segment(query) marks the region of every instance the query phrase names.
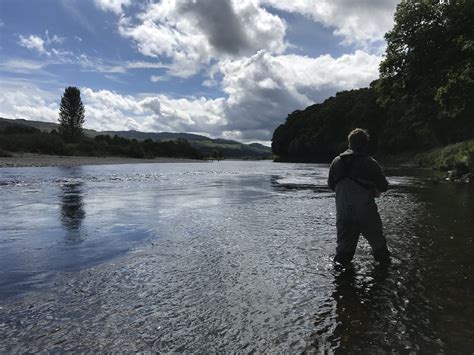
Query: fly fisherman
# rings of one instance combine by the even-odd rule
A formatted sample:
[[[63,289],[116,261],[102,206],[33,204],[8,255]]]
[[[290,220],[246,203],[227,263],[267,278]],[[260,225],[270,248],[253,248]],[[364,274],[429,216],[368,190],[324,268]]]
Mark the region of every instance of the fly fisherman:
[[[337,244],[335,262],[344,265],[352,261],[361,232],[370,244],[375,260],[385,264],[390,263],[390,255],[382,229],[382,224],[375,200],[375,198],[388,189],[388,183],[378,162],[367,154],[369,139],[368,131],[358,128],[350,132],[348,139],[349,148],[333,160],[330,167],[328,179],[328,185],[336,194],[336,208]]]

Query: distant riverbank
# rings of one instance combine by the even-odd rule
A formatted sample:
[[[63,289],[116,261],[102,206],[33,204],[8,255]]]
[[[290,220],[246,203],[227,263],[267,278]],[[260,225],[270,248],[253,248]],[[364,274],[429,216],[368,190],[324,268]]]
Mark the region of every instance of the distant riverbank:
[[[27,153],[22,154],[11,154],[14,156],[8,157],[0,157],[0,167],[34,167],[57,166],[70,166],[93,165],[118,164],[134,164],[157,163],[185,163],[206,162],[204,160],[177,158],[168,158],[164,157],[149,159],[143,159],[124,157],[97,157],[75,156],[64,156],[46,155]]]
[[[474,139],[431,149],[423,152],[408,152],[391,155],[376,154],[375,156],[384,166],[392,168],[418,168],[429,169],[439,172],[447,172],[449,179],[456,180],[464,177],[472,182],[472,176],[474,173]],[[295,157],[285,158],[277,157],[274,161],[279,162],[314,163],[329,163],[332,158],[326,159],[316,157],[312,160],[305,156],[300,157]]]

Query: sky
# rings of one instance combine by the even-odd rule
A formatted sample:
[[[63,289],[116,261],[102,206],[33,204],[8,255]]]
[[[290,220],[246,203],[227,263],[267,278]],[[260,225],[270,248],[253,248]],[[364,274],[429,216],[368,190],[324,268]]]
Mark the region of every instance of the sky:
[[[86,111],[85,127],[98,130],[133,130],[160,132],[184,132],[202,134],[212,137],[269,144],[275,127],[284,122],[289,113],[323,101],[339,91],[365,87],[378,77],[378,67],[385,49],[384,33],[391,29],[397,0],[162,0],[156,1],[110,0],[0,0],[0,117],[58,122],[59,101],[67,86],[79,86]]]

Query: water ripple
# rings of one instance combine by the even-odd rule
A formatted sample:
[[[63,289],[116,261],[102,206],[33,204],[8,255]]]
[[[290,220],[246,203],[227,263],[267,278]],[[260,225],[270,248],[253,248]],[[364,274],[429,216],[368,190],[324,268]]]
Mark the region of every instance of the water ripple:
[[[377,353],[408,352],[435,353],[445,352],[470,353],[474,347],[474,324],[472,240],[470,225],[474,193],[471,187],[423,184],[417,177],[394,176],[391,181],[394,188],[378,200],[386,234],[394,259],[392,266],[384,269],[374,262],[367,242],[361,240],[352,269],[334,270],[332,262],[335,245],[335,216],[333,195],[325,186],[326,166],[317,165],[228,162],[221,164],[193,164],[24,169],[0,169],[0,181],[18,181],[0,186],[3,217],[0,221],[1,289],[3,296],[0,311],[0,353],[42,352],[240,352],[281,353],[292,352],[324,353],[345,352]]]

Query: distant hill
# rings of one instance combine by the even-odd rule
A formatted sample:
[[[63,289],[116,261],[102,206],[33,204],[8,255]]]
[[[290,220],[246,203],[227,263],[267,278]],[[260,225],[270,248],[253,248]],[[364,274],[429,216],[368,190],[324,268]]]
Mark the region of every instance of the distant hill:
[[[167,141],[181,139],[185,139],[204,156],[212,156],[221,153],[225,158],[250,159],[264,159],[272,157],[272,153],[271,148],[258,143],[246,144],[231,140],[215,139],[200,135],[185,133],[155,132],[142,132],[133,130],[129,131],[100,131],[85,129],[84,131],[87,136],[94,137],[98,135],[109,135],[112,137],[116,135],[120,137],[142,141],[149,139],[156,141]],[[33,121],[21,119],[12,119],[0,118],[0,127],[10,124],[18,124],[36,128],[42,131],[49,132],[53,130],[58,130],[59,124],[39,121]]]
[[[198,141],[209,140],[209,138],[204,136],[192,134],[184,133],[155,132],[142,132],[134,130],[128,131],[105,131],[97,132],[97,134],[101,134],[114,136],[115,134],[121,137],[129,139],[133,139],[142,140],[151,139],[157,141],[168,140],[185,139],[189,141]]]
[[[45,132],[50,132],[54,130],[58,131],[59,124],[55,123],[39,121],[33,121],[22,119],[9,119],[0,117],[0,128],[3,126],[13,124],[17,125],[17,124],[35,128]],[[100,133],[94,130],[84,129],[84,131],[87,136],[94,137]]]

